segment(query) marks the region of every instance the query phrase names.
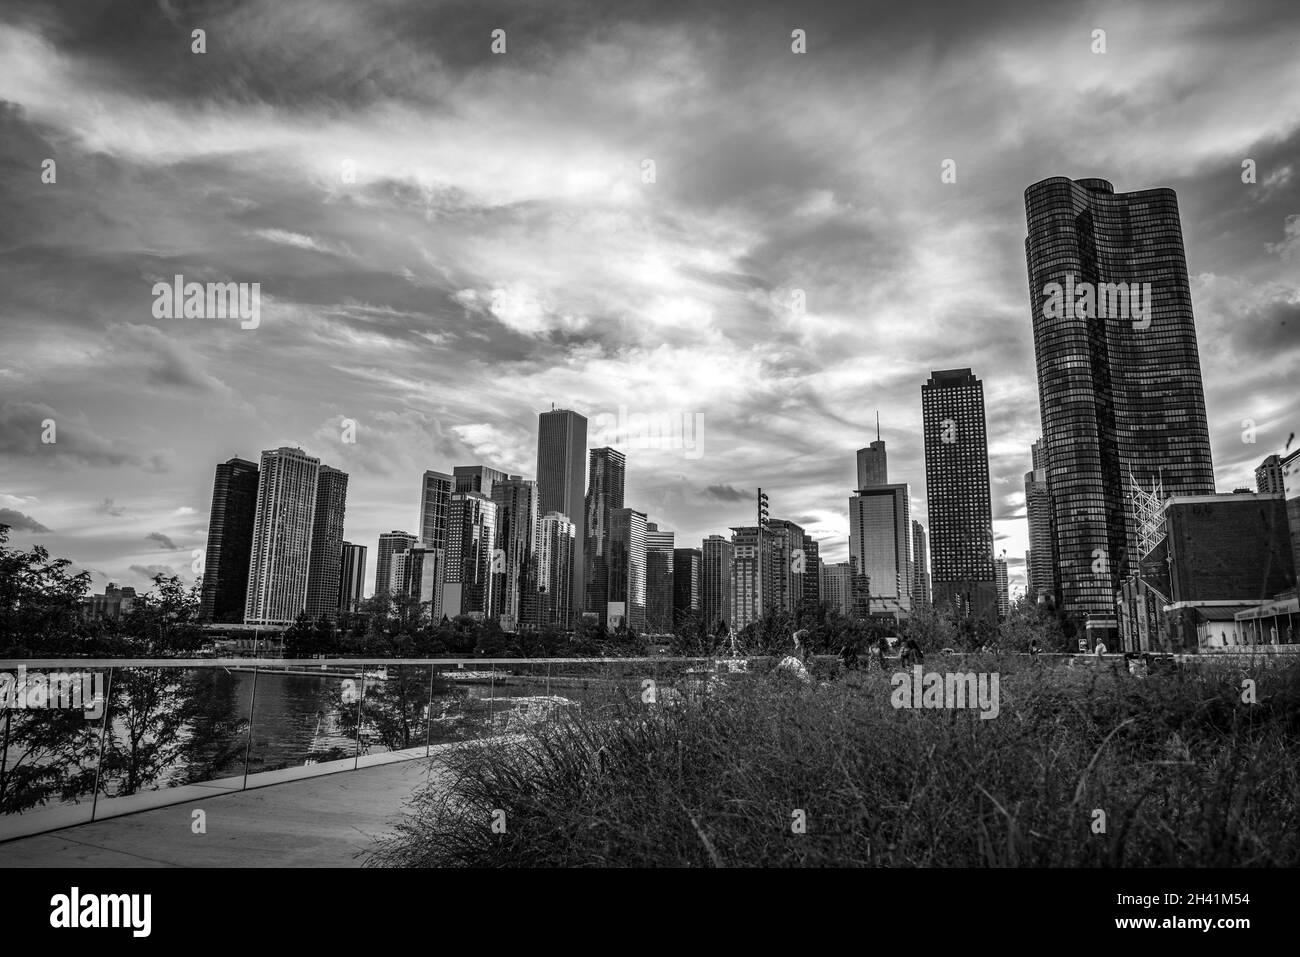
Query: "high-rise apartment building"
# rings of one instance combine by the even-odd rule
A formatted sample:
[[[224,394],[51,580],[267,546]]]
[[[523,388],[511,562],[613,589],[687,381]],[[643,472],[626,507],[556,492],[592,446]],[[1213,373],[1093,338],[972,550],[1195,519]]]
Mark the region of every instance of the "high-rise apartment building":
[[[804,549],[805,533],[801,526],[787,520],[771,519],[766,523],[767,533],[771,540],[773,557],[771,606],[793,613],[803,597],[808,565],[808,559]]]
[[[1047,478],[1053,509],[1061,612],[1100,639],[1114,634],[1116,586],[1136,563],[1140,548],[1137,510],[1143,495],[1130,493],[1134,484],[1145,492],[1156,486],[1164,496],[1213,494],[1214,480],[1194,318],[1177,199],[1168,187],[1118,194],[1107,180],[1053,177],[1031,185],[1025,192],[1027,224],[1026,251]]]
[[[363,600],[367,547],[343,541],[342,545],[337,608],[339,613],[354,613],[358,611]]]
[[[393,575],[392,564],[393,556],[404,552],[417,542],[417,536],[406,531],[394,530],[387,533],[381,533],[378,541],[376,566],[375,595],[395,594],[400,591],[402,582],[401,575]]]
[[[401,593],[404,598],[418,604],[421,617],[438,624],[444,614],[442,603],[444,576],[445,548],[433,547],[424,542],[417,542],[404,552],[396,556],[394,564],[401,572]]]
[[[906,618],[911,613],[914,570],[912,551],[912,525],[909,484],[889,484],[885,443],[878,439],[869,448],[858,453],[858,478],[873,480],[872,484],[861,485],[849,501],[850,556],[860,574],[865,574],[870,579],[869,614]],[[864,467],[863,452],[870,452]]]
[[[451,475],[427,469],[423,474],[421,490],[419,534],[419,539],[429,548],[445,548],[446,542],[448,515],[451,497],[455,490],[455,478]]]
[[[584,470],[587,460],[587,419],[573,410],[553,410],[539,414],[538,427],[537,466],[538,513],[559,512],[575,525],[574,560],[578,569],[584,569],[585,527]],[[584,599],[584,585],[579,576],[572,576],[569,607],[577,608]]]
[[[200,621],[239,624],[244,618],[259,477],[257,464],[236,457],[216,466],[200,602]]]
[[[675,548],[673,554],[673,623],[675,627],[688,620],[700,620],[702,611],[702,551],[697,548]]]
[[[493,602],[493,616],[504,619],[508,630],[521,624],[535,625],[538,619],[536,549],[539,519],[537,486],[535,482],[513,474],[493,487],[492,497],[498,508],[497,521],[497,541],[498,557],[494,559]]]
[[[320,461],[299,449],[283,447],[262,452],[259,473],[259,483],[251,549],[244,619],[248,624],[292,624],[305,609]]]
[[[803,557],[805,567],[803,577],[803,601],[811,606],[817,604],[820,600],[821,562],[819,551],[819,543],[805,532],[803,539]]]
[[[919,521],[912,519],[912,528],[913,582],[912,597],[913,608],[919,605],[928,605],[931,601],[931,582],[929,569],[927,536],[924,528]]]
[[[985,411],[982,382],[967,368],[934,372],[922,389],[923,426],[926,469],[932,600],[937,607],[950,606],[960,615],[992,619],[997,609]],[[879,587],[873,578],[872,592]]]
[[[850,613],[851,601],[852,567],[848,561],[838,563],[826,563],[822,565],[821,586],[822,600],[831,611],[846,615]]]
[[[318,474],[307,588],[306,612],[313,619],[333,619],[337,612],[348,481],[348,474],[329,466],[321,465]]]
[[[764,526],[743,526],[731,528],[733,552],[730,598],[732,618],[729,623],[738,633],[747,625],[760,619],[769,607],[774,605],[778,572],[775,536]]]
[[[1056,605],[1058,598],[1055,555],[1054,514],[1047,478],[1046,458],[1041,439],[1031,446],[1032,470],[1024,475],[1027,518],[1030,548],[1026,570],[1028,585],[1026,595],[1031,603]]]
[[[624,505],[625,457],[622,452],[606,447],[591,450],[589,458],[589,479],[584,508],[586,544],[581,556],[584,564],[584,611],[597,613],[601,625],[607,625],[608,585],[609,576],[607,548],[609,513]]]
[[[660,529],[657,523],[646,523],[646,603],[647,631],[652,634],[671,634],[673,627],[673,557],[675,542],[675,532]]]
[[[647,568],[646,537],[647,523],[645,514],[630,508],[617,508],[608,512],[608,601],[604,619],[612,629],[623,625],[638,633],[646,632]]]
[[[481,465],[471,465],[453,467],[454,492],[474,492],[479,493],[490,498],[493,485],[507,478],[507,472]]]
[[[1285,482],[1280,456],[1276,454],[1270,454],[1255,470],[1257,492],[1268,494],[1284,494],[1285,488]]]
[[[997,609],[1000,620],[1009,617],[1010,607],[1008,567],[1005,558],[998,557],[994,560],[995,582],[997,593]]]
[[[537,554],[538,580],[537,585],[540,604],[540,619],[538,624],[544,626],[568,627],[573,621],[572,602],[573,593],[572,584],[576,538],[576,526],[562,512],[551,511],[541,518]]]
[[[493,559],[495,551],[498,507],[487,494],[472,491],[454,493],[449,503],[446,564],[443,594],[443,612],[450,617],[468,615],[483,619],[492,614]]]
[[[731,606],[732,576],[734,560],[734,547],[731,541],[721,535],[713,534],[703,540],[701,552],[701,612],[705,627],[713,631],[723,621],[730,627],[732,618]]]

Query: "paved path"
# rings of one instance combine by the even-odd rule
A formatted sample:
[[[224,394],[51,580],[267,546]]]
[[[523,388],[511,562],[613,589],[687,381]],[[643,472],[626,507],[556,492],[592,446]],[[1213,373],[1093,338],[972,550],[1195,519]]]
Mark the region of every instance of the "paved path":
[[[204,798],[1,843],[0,867],[266,867],[361,866],[363,854],[374,848],[377,838],[389,832],[411,793],[439,771],[436,759],[421,758]],[[206,834],[192,833],[192,810],[206,812]]]

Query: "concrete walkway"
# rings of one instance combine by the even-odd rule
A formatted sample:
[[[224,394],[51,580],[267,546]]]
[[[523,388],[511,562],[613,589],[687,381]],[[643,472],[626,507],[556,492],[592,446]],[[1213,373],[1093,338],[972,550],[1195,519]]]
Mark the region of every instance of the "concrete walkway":
[[[356,867],[399,817],[410,795],[440,770],[437,758],[421,758],[229,793],[216,793],[191,801],[0,843],[0,867]],[[192,833],[192,812],[198,808],[206,813],[206,834]]]

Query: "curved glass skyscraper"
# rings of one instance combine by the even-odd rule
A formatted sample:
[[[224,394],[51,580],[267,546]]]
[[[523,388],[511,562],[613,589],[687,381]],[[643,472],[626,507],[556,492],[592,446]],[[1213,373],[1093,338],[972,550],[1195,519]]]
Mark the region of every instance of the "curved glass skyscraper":
[[[1025,193],[1028,232],[1026,251],[1048,486],[1055,521],[1061,608],[1068,616],[1105,631],[1114,620],[1116,586],[1137,554],[1136,524],[1128,493],[1133,480],[1149,491],[1153,482],[1162,483],[1165,494],[1211,494],[1214,484],[1199,357],[1176,193],[1167,187],[1118,194],[1106,180],[1053,177],[1030,186]]]

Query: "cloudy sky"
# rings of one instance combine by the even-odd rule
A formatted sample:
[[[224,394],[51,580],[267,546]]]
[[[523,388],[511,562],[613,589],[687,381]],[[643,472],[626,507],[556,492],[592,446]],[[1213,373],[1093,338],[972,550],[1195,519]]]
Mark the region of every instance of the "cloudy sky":
[[[1219,490],[1253,484],[1253,467],[1300,429],[1300,6],[1293,1],[1213,3],[676,3],[292,0],[131,3],[6,0],[0,11],[0,516],[19,545],[39,543],[93,572],[96,591],[110,580],[140,586],[160,567],[191,577],[191,551],[204,545],[214,463],[292,444],[351,474],[346,537],[374,548],[379,531],[416,527],[420,472],[479,462],[535,476],[536,414],[554,404],[590,415],[629,413],[690,416],[702,439],[697,452],[627,442],[628,500],[688,544],[752,519],[755,485],[770,492],[773,515],[804,523],[832,561],[847,557],[847,498],[854,483],[854,451],[872,439],[878,409],[894,481],[911,481],[915,510],[925,522],[920,387],[932,369],[970,366],[985,382],[995,523],[1017,584],[1023,584],[1024,474],[1040,427],[1024,251],[1024,187],[1050,175],[1107,177],[1119,191],[1169,185],[1179,192]],[[152,284],[179,273],[189,281],[260,282],[261,322],[154,318]],[[807,53],[792,53],[792,30],[805,30]],[[1242,183],[1242,160],[1255,160],[1257,183]],[[205,30],[206,54],[193,53],[192,30]],[[941,182],[943,161],[955,161],[956,183]],[[41,442],[44,420],[56,422],[56,442]],[[343,420],[356,421],[355,444],[343,442]]]

